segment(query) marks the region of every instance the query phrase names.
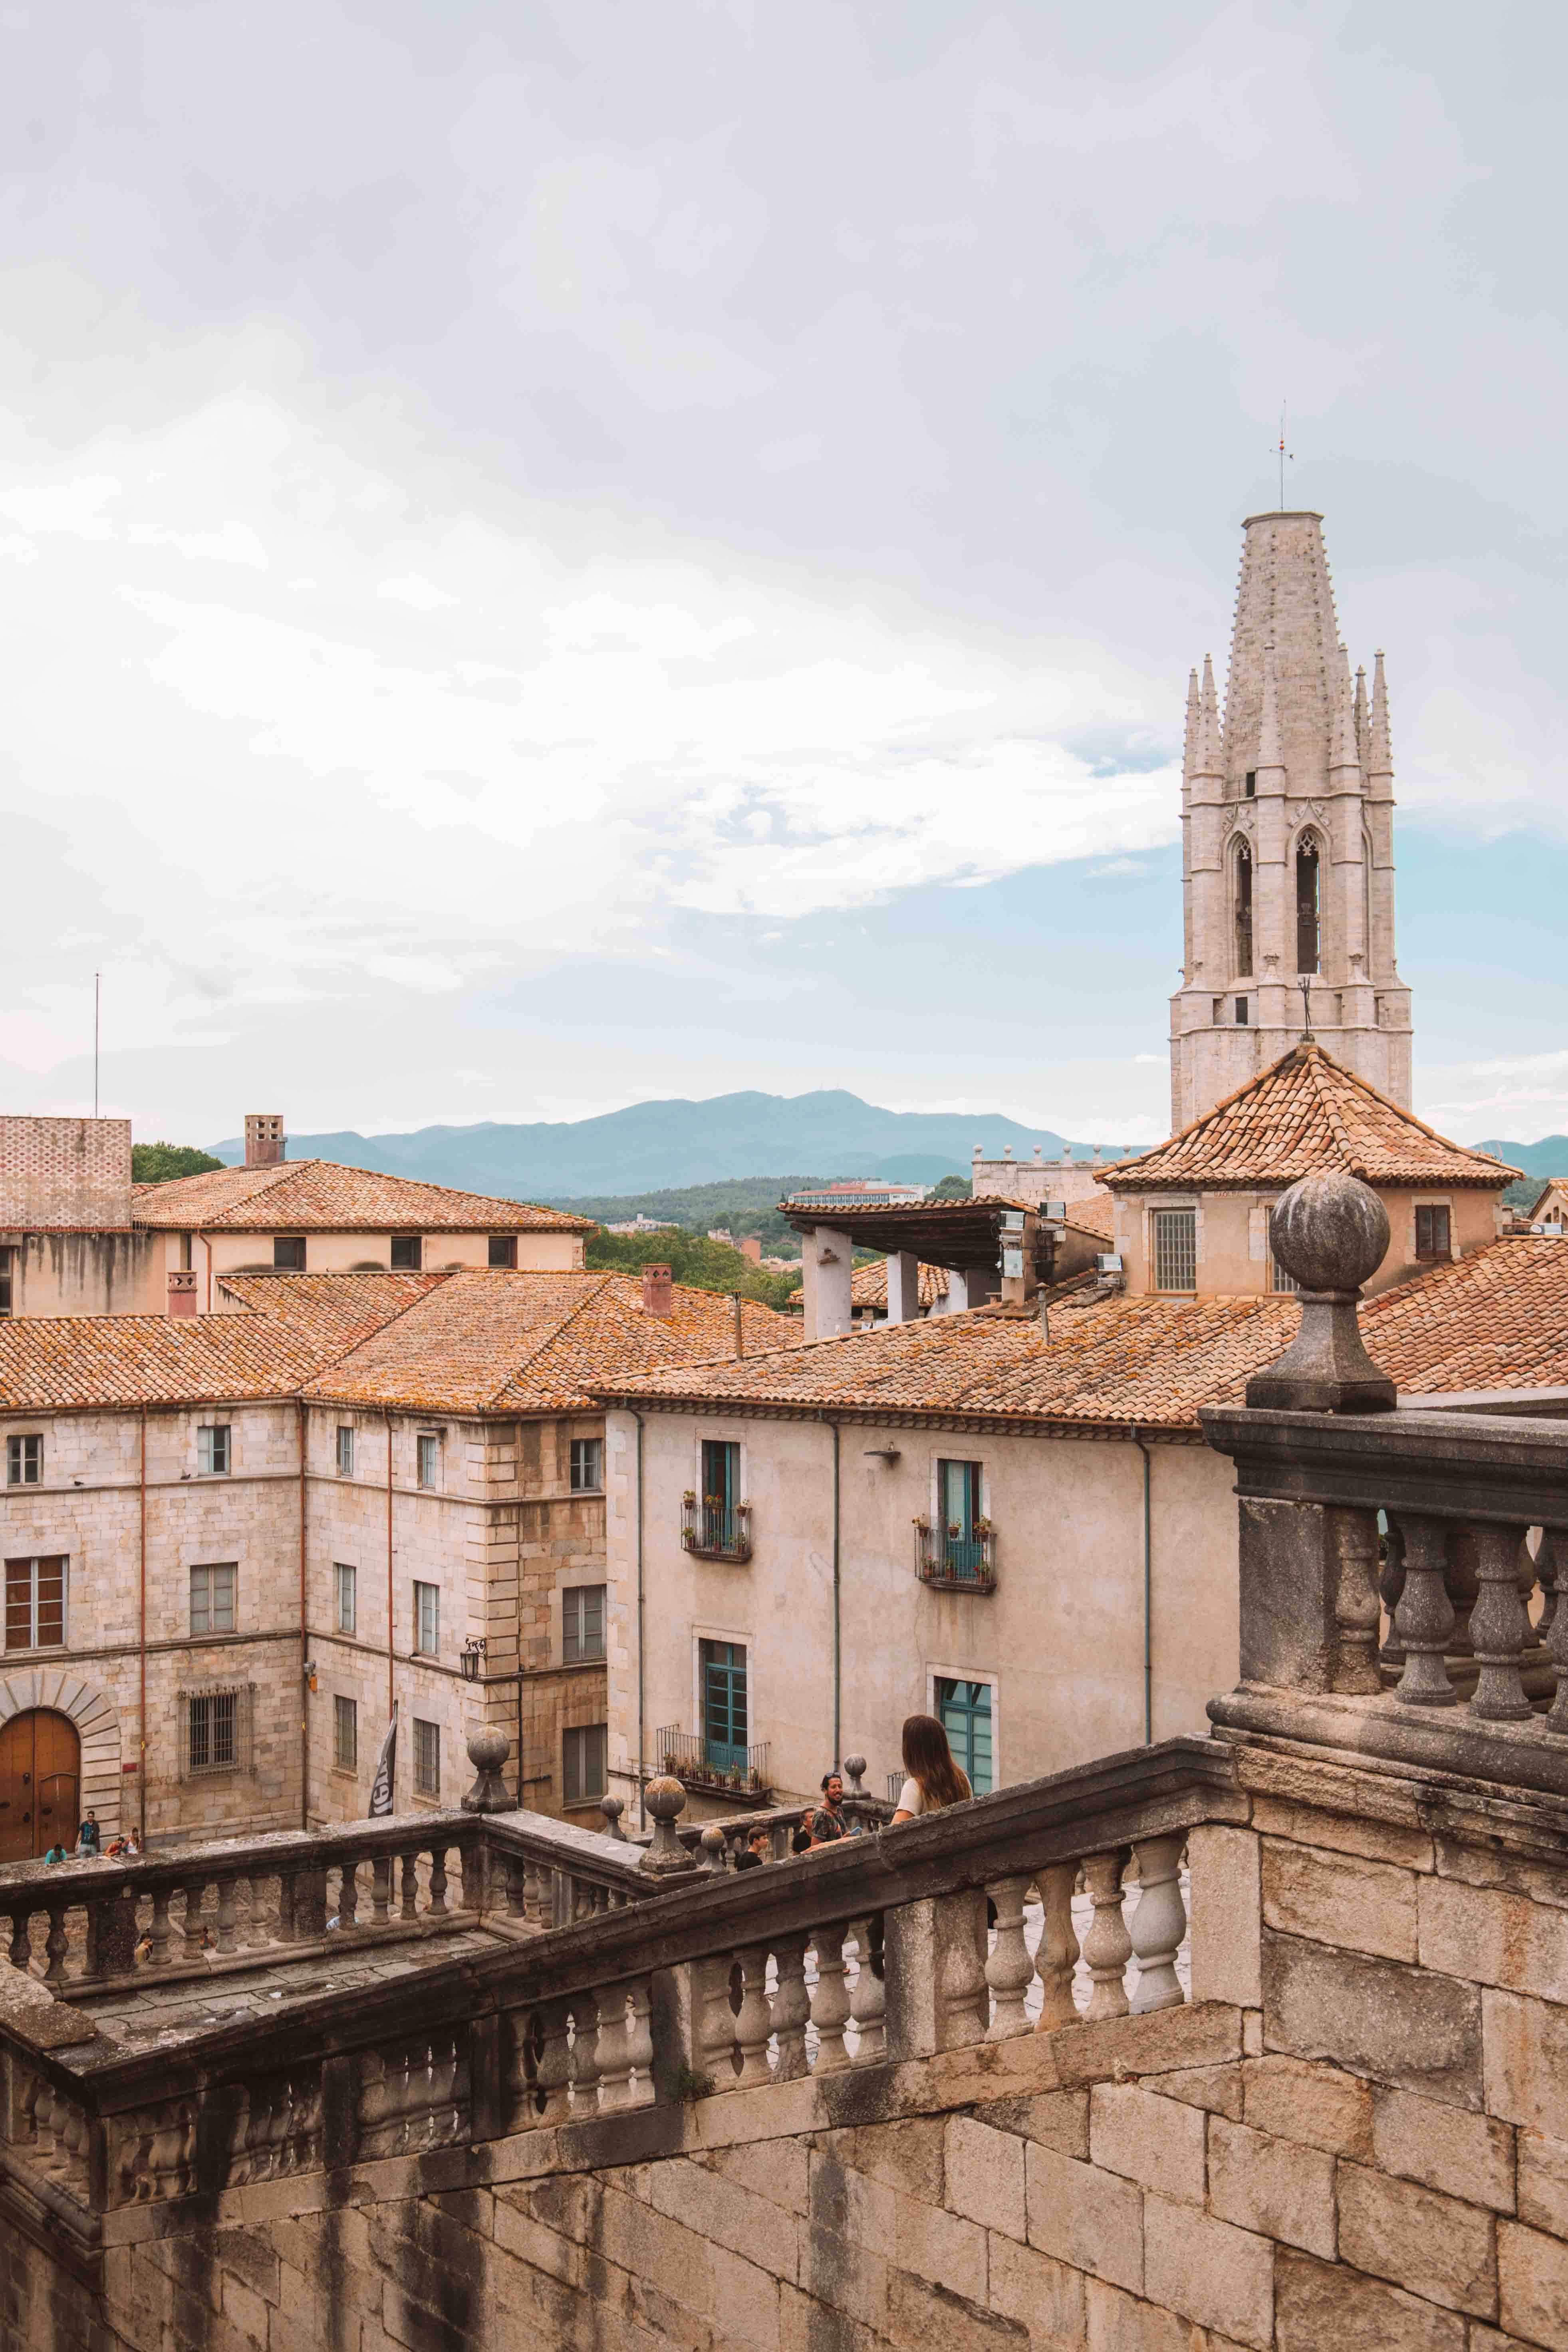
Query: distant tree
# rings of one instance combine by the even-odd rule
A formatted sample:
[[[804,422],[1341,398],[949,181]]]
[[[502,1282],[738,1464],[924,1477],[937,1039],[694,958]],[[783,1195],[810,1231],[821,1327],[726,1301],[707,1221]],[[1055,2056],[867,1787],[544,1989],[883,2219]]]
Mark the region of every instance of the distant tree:
[[[157,1183],[223,1168],[224,1161],[194,1147],[181,1147],[162,1140],[148,1144],[132,1144],[132,1176],[134,1183]]]
[[[756,1265],[740,1251],[676,1226],[634,1235],[615,1235],[599,1227],[586,1238],[585,1259],[589,1268],[638,1273],[647,1264],[668,1264],[674,1281],[717,1293],[741,1296],[781,1310],[800,1279],[796,1274],[773,1275]]]
[[[971,1179],[956,1175],[950,1175],[943,1178],[932,1188],[930,1197],[936,1200],[969,1199],[972,1194]]]

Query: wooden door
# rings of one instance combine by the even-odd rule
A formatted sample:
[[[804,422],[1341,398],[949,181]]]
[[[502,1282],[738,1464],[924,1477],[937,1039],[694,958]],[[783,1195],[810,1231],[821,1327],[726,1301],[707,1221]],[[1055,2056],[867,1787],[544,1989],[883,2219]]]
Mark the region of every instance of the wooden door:
[[[70,1718],[49,1710],[32,1710],[13,1717],[0,1731],[0,1863],[39,1858],[56,1843],[72,1851],[79,1821],[79,1737]]]

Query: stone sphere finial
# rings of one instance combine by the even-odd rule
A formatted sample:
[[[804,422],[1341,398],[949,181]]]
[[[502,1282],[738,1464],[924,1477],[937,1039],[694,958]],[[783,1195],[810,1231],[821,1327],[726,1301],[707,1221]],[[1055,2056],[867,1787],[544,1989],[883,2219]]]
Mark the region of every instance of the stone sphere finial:
[[[468,1734],[466,1744],[468,1756],[478,1774],[471,1789],[460,1799],[462,1810],[476,1812],[491,1812],[513,1810],[514,1801],[501,1779],[501,1769],[511,1751],[510,1738],[498,1728],[481,1724]]]
[[[626,1835],[620,1825],[624,1806],[623,1799],[614,1794],[607,1794],[600,1800],[599,1809],[605,1821],[605,1834],[626,1843]]]
[[[699,1842],[702,1856],[700,1867],[709,1873],[724,1874],[727,1865],[727,1841],[723,1828],[715,1822],[703,1830]]]
[[[1291,1186],[1275,1205],[1270,1217],[1270,1239],[1275,1257],[1303,1291],[1320,1294],[1355,1295],[1377,1270],[1388,1250],[1392,1231],[1383,1202],[1365,1183],[1346,1171],[1327,1171],[1307,1176]]]
[[[862,1798],[866,1793],[863,1784],[863,1776],[867,1768],[867,1759],[860,1755],[848,1755],[844,1758],[844,1771],[849,1784],[848,1794]]]
[[[659,1775],[648,1780],[644,1793],[645,1807],[654,1822],[653,1842],[642,1856],[640,1866],[645,1871],[665,1874],[690,1872],[694,1866],[674,1833],[674,1822],[687,1803],[687,1793],[681,1782],[672,1775]]]

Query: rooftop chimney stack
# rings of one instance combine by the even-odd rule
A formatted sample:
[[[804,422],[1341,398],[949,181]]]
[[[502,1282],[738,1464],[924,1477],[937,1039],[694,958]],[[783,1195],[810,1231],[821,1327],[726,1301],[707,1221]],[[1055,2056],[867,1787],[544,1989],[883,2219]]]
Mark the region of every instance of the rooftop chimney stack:
[[[286,1160],[286,1139],[282,1115],[247,1114],[245,1120],[245,1164],[247,1168],[279,1165]]]
[[[667,1318],[673,1314],[673,1287],[670,1265],[651,1264],[644,1266],[642,1276],[643,1309],[647,1315]]]
[[[198,1313],[197,1276],[194,1271],[172,1270],[167,1275],[167,1314],[172,1318],[180,1319],[195,1318]]]

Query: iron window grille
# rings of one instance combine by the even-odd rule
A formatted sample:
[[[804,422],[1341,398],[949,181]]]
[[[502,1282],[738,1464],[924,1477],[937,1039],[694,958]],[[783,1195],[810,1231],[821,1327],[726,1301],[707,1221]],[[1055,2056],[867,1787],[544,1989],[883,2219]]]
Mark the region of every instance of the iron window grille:
[[[231,1427],[227,1424],[201,1425],[197,1431],[197,1470],[201,1475],[222,1475],[230,1473],[232,1461]]]
[[[1155,1289],[1163,1292],[1195,1292],[1195,1211],[1190,1207],[1152,1211]]]
[[[336,1465],[340,1475],[352,1477],[354,1470],[354,1428],[351,1425],[338,1425],[336,1432]]]
[[[603,1660],[605,1655],[605,1622],[606,1587],[598,1585],[565,1589],[563,1593],[563,1661],[567,1664]]]
[[[916,1572],[921,1582],[942,1590],[989,1594],[995,1591],[995,1533],[987,1521],[976,1521],[968,1536],[952,1534],[952,1522],[934,1528],[923,1518],[915,1523]]]
[[[439,1587],[434,1583],[416,1581],[414,1585],[414,1648],[416,1654],[431,1656],[437,1654],[439,1647]]]
[[[236,1629],[237,1570],[237,1563],[193,1567],[190,1571],[190,1631],[192,1637],[233,1633]]]
[[[334,1572],[337,1631],[352,1636],[357,1634],[357,1569],[353,1565],[334,1563]]]
[[[5,1560],[5,1645],[6,1652],[64,1646],[66,1639],[66,1609],[68,1559],[64,1556],[18,1558]]]
[[[42,1483],[43,1461],[43,1438],[40,1433],[8,1436],[6,1453],[8,1486],[37,1486]]]
[[[249,1773],[253,1769],[252,1741],[254,1684],[204,1685],[178,1694],[181,1780],[232,1773]]]
[[[336,1769],[352,1772],[357,1771],[357,1702],[350,1697],[335,1695],[333,1704],[333,1763]]]
[[[600,1438],[573,1438],[570,1443],[570,1486],[573,1493],[598,1493],[603,1489],[603,1443]]]
[[[438,1724],[416,1717],[413,1721],[414,1753],[414,1786],[416,1794],[437,1799],[440,1792],[440,1731]]]

